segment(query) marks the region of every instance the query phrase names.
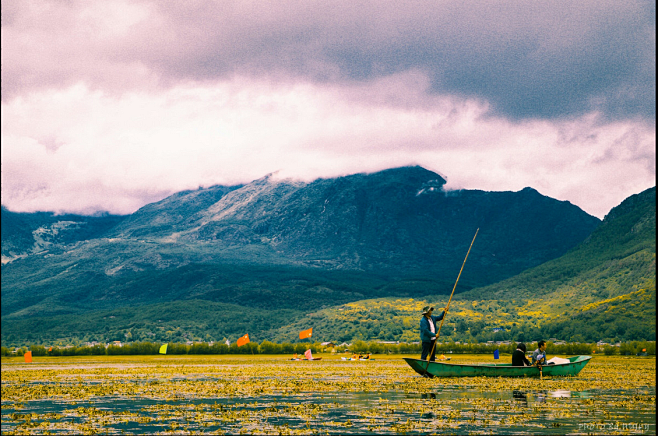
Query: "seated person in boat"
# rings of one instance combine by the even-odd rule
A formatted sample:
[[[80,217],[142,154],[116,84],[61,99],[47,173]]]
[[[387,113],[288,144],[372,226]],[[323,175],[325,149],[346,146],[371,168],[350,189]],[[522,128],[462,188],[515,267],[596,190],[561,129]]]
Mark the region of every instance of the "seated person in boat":
[[[525,354],[526,352],[526,347],[524,343],[519,343],[516,349],[512,355],[512,366],[531,366],[531,364],[528,360]]]
[[[425,360],[430,354],[429,359],[431,362],[436,360],[435,354],[436,350],[435,345],[436,335],[438,328],[436,323],[444,318],[446,313],[445,309],[439,316],[433,316],[433,312],[434,308],[430,306],[424,306],[422,313],[422,317],[420,321],[420,334],[422,346],[421,360]]]
[[[365,357],[362,359],[370,359],[370,353],[367,353]]]
[[[532,365],[547,365],[546,352],[546,342],[541,339],[538,343],[538,348],[533,352],[532,357]]]

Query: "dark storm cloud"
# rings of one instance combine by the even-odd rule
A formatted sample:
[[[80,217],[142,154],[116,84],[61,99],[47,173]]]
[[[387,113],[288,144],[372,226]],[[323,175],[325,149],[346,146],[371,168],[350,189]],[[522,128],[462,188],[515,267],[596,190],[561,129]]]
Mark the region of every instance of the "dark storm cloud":
[[[406,5],[384,6],[368,3],[288,3],[275,9],[264,8],[257,2],[250,8],[224,4],[165,11],[175,29],[193,29],[198,38],[185,35],[182,40],[190,50],[184,56],[158,59],[156,70],[166,71],[174,77],[211,78],[233,73],[263,75],[292,75],[314,81],[366,81],[408,70],[420,70],[429,76],[433,92],[475,97],[488,101],[495,112],[514,118],[577,116],[597,109],[613,118],[640,116],[650,118],[655,115],[655,8],[651,2],[416,2]]]
[[[29,87],[81,79],[102,87],[127,87],[141,81],[153,82],[153,74],[161,85],[173,85],[183,80],[210,81],[238,75],[288,81],[304,80],[319,83],[364,82],[407,71],[420,71],[430,78],[430,92],[487,100],[493,112],[513,119],[574,117],[596,110],[613,119],[640,117],[651,120],[655,115],[655,5],[651,2],[586,1],[582,2],[549,1],[537,2],[503,1],[492,2],[470,1],[451,2],[427,1],[405,3],[288,1],[280,2],[159,2],[132,2],[136,17],[128,31],[105,35],[88,32],[89,5],[84,2],[57,12],[50,21],[41,8],[8,9],[7,25],[3,17],[3,48],[7,29],[21,37],[22,50],[3,56],[3,61],[13,61],[12,56],[30,56],[29,45],[45,44],[46,48],[36,49],[35,53],[62,54],[61,62],[30,63],[24,59],[3,70],[3,92],[12,97]]]

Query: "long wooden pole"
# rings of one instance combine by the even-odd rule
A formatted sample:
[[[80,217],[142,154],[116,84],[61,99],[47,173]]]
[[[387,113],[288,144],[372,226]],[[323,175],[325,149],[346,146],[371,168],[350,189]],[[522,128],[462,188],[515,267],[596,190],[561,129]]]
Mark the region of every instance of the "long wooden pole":
[[[440,334],[441,328],[446,318],[450,303],[456,288],[458,282],[471,249],[479,231],[479,228],[478,228],[470,245],[462,265],[455,283],[451,294],[448,302],[445,308],[445,313],[442,319],[435,339],[434,344],[428,356],[428,361],[425,370],[426,374],[429,366],[430,359],[433,353]]]

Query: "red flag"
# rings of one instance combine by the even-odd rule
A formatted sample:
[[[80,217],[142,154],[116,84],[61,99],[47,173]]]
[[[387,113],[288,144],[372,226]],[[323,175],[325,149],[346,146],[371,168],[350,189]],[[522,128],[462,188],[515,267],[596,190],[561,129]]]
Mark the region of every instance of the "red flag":
[[[237,346],[239,347],[246,344],[250,342],[248,334],[245,334],[245,335],[237,340]]]
[[[301,339],[310,338],[312,335],[312,328],[299,332],[299,338]]]
[[[32,353],[31,351],[27,351],[26,353],[25,351],[24,358],[26,363],[31,363],[32,361]]]
[[[305,352],[305,356],[307,360],[313,360],[312,356],[311,349],[309,349]]]

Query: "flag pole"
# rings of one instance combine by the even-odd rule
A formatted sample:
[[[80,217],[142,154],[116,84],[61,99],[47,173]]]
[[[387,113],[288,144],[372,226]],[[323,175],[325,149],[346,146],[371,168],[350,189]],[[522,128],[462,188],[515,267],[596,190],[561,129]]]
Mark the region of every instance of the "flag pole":
[[[446,306],[444,311],[444,315],[441,321],[441,323],[437,332],[436,338],[433,346],[428,356],[427,364],[425,370],[426,374],[429,366],[430,360],[436,346],[436,342],[438,341],[442,325],[446,318],[450,303],[456,288],[458,282],[471,249],[479,231],[478,227],[468,250],[460,270],[448,302]]]

